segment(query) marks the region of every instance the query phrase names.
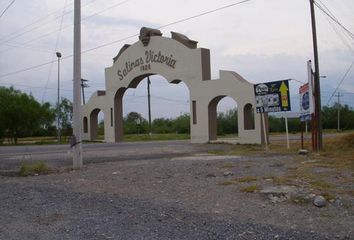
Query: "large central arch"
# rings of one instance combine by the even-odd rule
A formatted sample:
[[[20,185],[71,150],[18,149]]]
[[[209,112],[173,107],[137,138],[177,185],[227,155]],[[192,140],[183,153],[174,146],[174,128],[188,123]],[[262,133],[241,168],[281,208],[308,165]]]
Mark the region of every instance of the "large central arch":
[[[163,76],[169,83],[176,83],[183,81],[189,89],[190,98],[191,134],[191,143],[203,143],[214,139],[213,125],[214,117],[213,107],[222,96],[231,96],[238,104],[239,137],[237,141],[241,143],[261,143],[260,119],[258,115],[254,115],[254,124],[245,122],[249,117],[249,113],[255,104],[253,85],[234,72],[226,71],[220,71],[220,79],[210,80],[210,50],[203,48],[197,48],[197,42],[192,40],[181,34],[173,32],[171,38],[162,37],[160,31],[146,28],[142,28],[138,42],[131,45],[124,45],[115,58],[112,66],[105,69],[105,91],[98,91],[92,95],[88,102],[83,107],[83,119],[85,127],[83,134],[83,140],[94,140],[95,133],[87,130],[94,129],[87,120],[100,108],[104,113],[104,133],[106,142],[117,142],[122,140],[123,134],[123,96],[126,89],[136,87],[142,79],[148,76],[157,74]]]

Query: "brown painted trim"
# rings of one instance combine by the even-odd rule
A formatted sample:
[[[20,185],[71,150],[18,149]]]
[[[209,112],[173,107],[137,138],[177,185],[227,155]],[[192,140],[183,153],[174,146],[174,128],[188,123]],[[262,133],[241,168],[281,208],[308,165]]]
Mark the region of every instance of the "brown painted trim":
[[[110,124],[112,128],[113,126],[113,108],[110,108]]]
[[[197,124],[197,117],[196,106],[196,102],[194,99],[192,102],[192,112],[193,124]]]
[[[209,49],[201,48],[201,52],[202,76],[202,80],[210,80],[211,78],[211,74],[210,57],[210,51]]]
[[[191,49],[193,49],[197,48],[197,45],[198,41],[192,40],[190,39],[186,36],[180,33],[174,32],[171,31],[171,38],[181,43],[187,47]]]

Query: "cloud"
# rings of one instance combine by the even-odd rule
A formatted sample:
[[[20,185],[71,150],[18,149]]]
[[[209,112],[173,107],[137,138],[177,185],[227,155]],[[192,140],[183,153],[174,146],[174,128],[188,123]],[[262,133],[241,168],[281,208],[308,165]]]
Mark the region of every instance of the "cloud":
[[[158,24],[151,22],[143,20],[129,18],[127,17],[120,17],[120,18],[108,16],[98,15],[87,19],[83,18],[83,24],[87,23],[91,25],[97,26],[112,27],[118,28],[122,26],[129,27],[140,28],[143,26],[148,26],[146,27],[153,26],[157,26]]]

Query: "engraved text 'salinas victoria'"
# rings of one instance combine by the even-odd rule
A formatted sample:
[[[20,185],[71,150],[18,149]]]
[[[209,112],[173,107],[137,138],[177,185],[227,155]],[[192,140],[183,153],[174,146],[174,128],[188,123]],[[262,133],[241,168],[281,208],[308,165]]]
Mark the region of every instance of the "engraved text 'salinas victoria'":
[[[172,54],[168,55],[162,54],[160,50],[157,54],[153,50],[148,50],[146,51],[145,52],[145,57],[141,57],[136,59],[133,61],[129,61],[125,62],[123,69],[119,69],[117,73],[119,78],[119,80],[123,80],[126,75],[133,70],[138,67],[139,67],[141,71],[145,71],[151,69],[150,63],[156,63],[165,64],[165,65],[174,69],[176,64],[176,60],[174,59]]]

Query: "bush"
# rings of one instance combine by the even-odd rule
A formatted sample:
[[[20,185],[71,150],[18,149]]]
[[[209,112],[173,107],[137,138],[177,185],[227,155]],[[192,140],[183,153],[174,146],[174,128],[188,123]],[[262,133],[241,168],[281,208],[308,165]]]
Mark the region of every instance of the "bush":
[[[36,162],[32,164],[23,163],[20,168],[19,173],[20,176],[26,176],[38,174],[44,173],[48,173],[50,169],[47,165],[46,163],[42,162]]]

